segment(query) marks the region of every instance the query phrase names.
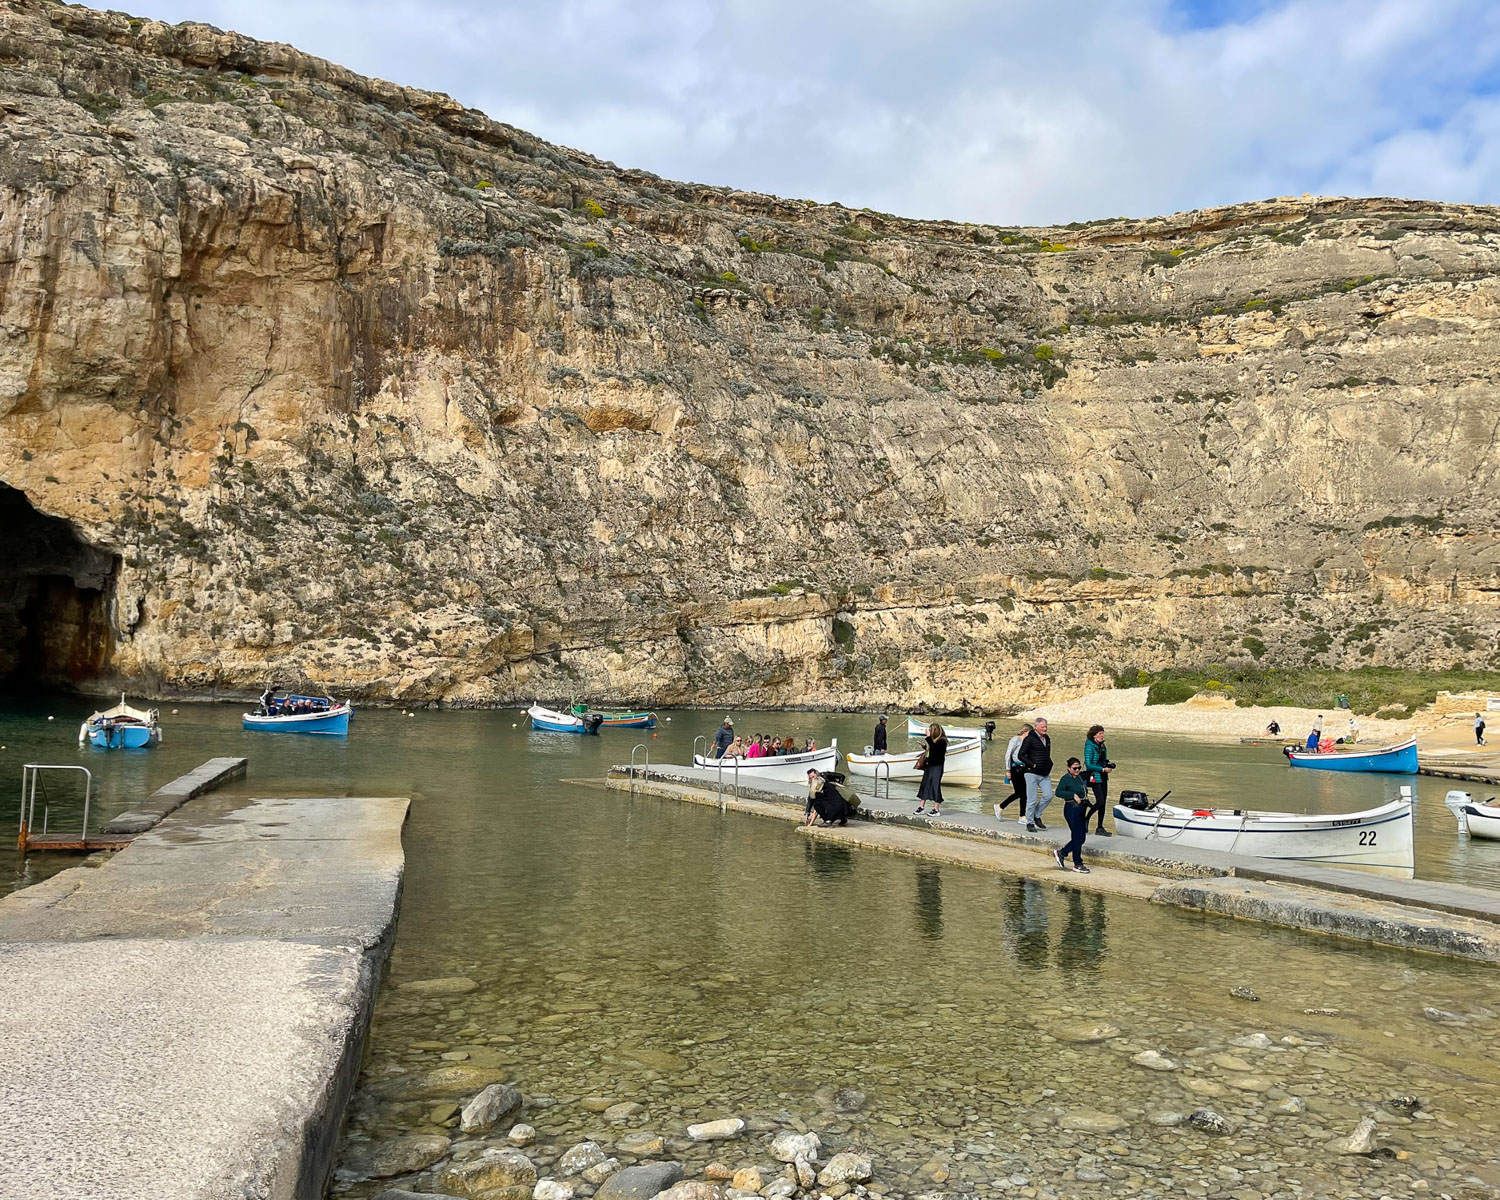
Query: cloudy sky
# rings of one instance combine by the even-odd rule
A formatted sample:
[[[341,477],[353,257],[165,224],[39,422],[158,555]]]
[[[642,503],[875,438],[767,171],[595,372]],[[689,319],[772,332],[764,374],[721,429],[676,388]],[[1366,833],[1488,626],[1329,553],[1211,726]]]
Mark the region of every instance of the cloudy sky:
[[[133,11],[171,21],[192,19],[291,44],[370,75],[441,91],[541,137],[660,175],[918,216],[1007,223],[1057,223],[1116,215],[1141,216],[1284,194],[1371,194],[1500,203],[1500,0],[134,0]]]

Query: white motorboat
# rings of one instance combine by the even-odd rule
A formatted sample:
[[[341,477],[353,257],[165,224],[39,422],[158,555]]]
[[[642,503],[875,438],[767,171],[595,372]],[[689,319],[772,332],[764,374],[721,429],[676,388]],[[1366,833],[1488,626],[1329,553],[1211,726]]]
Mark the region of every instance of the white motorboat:
[[[722,767],[726,780],[737,769],[740,782],[752,782],[757,779],[773,779],[806,783],[807,770],[812,769],[822,772],[836,769],[838,762],[837,738],[829,747],[813,751],[786,755],[774,755],[755,758],[726,756],[721,759],[695,753],[693,762],[696,768],[717,771]]]
[[[847,774],[899,781],[920,782],[923,772],[914,765],[922,750],[917,750],[902,754],[846,754]],[[943,783],[978,788],[982,782],[982,744],[977,738],[960,741],[951,739],[944,763]]]
[[[925,720],[908,716],[907,721],[907,736],[912,737],[926,737],[930,723],[937,723],[942,727],[950,743],[975,739],[982,741],[986,740],[993,734],[993,721],[982,727],[966,727],[947,724],[942,718],[934,717]]]
[[[604,721],[603,714],[591,713],[578,714],[549,709],[535,702],[527,711],[532,731],[596,734]]]
[[[1349,865],[1413,868],[1413,791],[1403,785],[1399,799],[1373,809],[1345,814],[1301,814],[1240,809],[1184,808],[1149,801],[1143,792],[1124,792],[1113,810],[1118,835],[1199,849],[1274,859],[1291,859]]]
[[[1447,793],[1445,804],[1456,816],[1461,831],[1471,837],[1489,840],[1500,840],[1500,805],[1496,805],[1494,796],[1483,802],[1475,802],[1469,792],[1453,789]]]

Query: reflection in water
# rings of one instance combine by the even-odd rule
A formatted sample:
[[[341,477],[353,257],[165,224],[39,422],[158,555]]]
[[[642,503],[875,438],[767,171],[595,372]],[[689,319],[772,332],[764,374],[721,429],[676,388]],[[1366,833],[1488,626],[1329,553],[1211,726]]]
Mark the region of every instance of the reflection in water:
[[[917,928],[924,938],[941,939],[943,932],[942,901],[942,880],[940,868],[926,863],[916,869],[916,908]]]
[[[1014,880],[1006,915],[1006,932],[1013,949],[1014,956],[1020,965],[1032,970],[1046,969],[1049,957],[1049,947],[1047,899],[1043,885],[1036,880]]]
[[[854,858],[849,847],[825,842],[815,839],[806,839],[805,857],[812,872],[816,876],[826,877],[848,874],[854,870]]]
[[[1104,897],[1097,893],[1086,895],[1069,889],[1066,900],[1068,918],[1061,940],[1056,950],[1056,962],[1065,973],[1097,970],[1105,954],[1105,929],[1107,921]]]

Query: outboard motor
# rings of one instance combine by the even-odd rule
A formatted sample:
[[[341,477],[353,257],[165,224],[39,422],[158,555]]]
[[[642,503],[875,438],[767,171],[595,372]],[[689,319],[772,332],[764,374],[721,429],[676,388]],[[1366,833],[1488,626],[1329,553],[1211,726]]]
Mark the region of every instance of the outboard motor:
[[[986,721],[983,727],[985,734],[985,740],[993,740],[996,724],[994,721]]]
[[[599,713],[588,713],[582,718],[584,725],[584,731],[588,734],[597,734],[605,719],[603,714]]]
[[[1465,805],[1473,804],[1472,797],[1469,792],[1455,789],[1447,792],[1444,803],[1447,808],[1453,813],[1458,822],[1460,830],[1463,834],[1468,834],[1468,827],[1467,816],[1463,810]]]
[[[1119,800],[1120,806],[1139,811],[1146,811],[1154,807],[1155,803],[1151,801],[1147,793],[1137,790],[1122,790]]]

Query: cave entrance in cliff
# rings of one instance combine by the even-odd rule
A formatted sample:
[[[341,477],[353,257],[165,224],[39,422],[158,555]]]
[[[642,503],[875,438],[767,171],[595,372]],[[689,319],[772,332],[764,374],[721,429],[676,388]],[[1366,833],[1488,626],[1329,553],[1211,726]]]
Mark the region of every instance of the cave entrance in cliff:
[[[85,542],[68,522],[38,511],[20,490],[0,483],[0,684],[10,691],[83,686],[107,670],[113,643],[109,609],[119,565],[118,557]]]

